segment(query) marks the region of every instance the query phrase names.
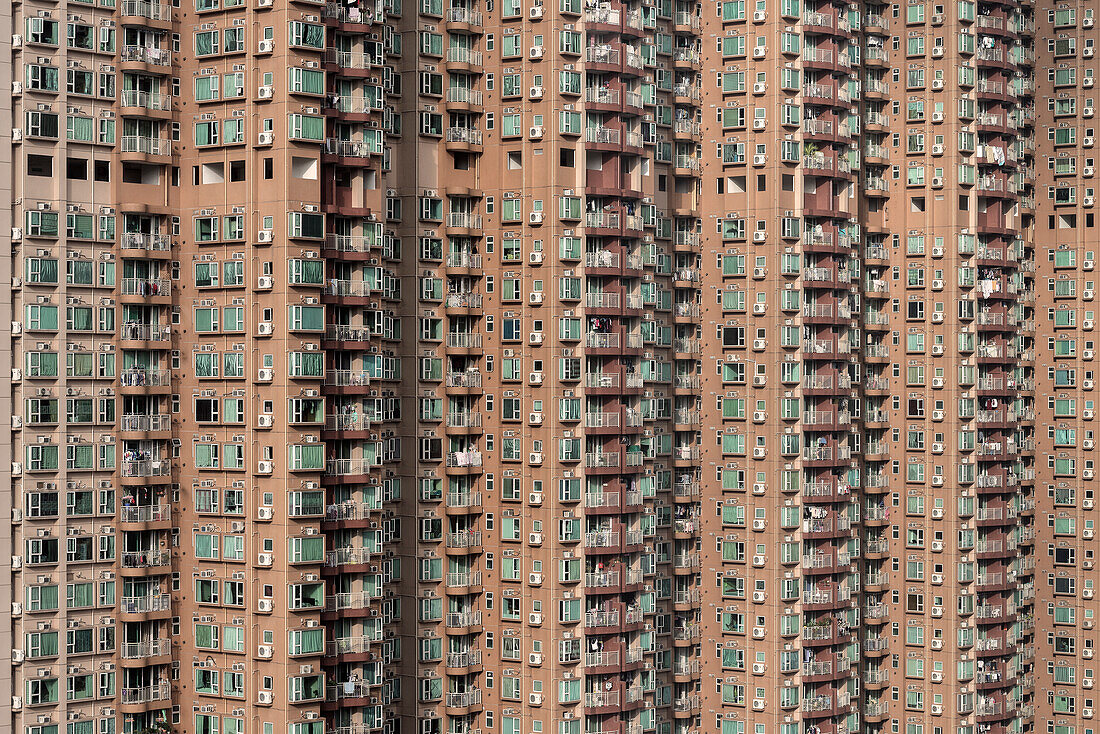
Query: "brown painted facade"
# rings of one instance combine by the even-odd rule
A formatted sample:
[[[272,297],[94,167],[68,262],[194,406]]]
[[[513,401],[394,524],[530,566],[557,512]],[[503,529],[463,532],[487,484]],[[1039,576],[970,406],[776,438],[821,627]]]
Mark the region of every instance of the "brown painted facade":
[[[11,282],[10,351],[0,354],[0,370],[11,370],[10,441],[1,442],[10,509],[10,623],[0,627],[10,653],[11,700],[0,700],[0,729],[25,734],[136,734],[164,730],[202,734],[855,734],[1091,734],[1094,642],[1094,264],[1094,5],[1005,2],[556,2],[219,0],[18,1],[12,4],[0,151],[10,195],[11,260],[0,260],[0,282]]]

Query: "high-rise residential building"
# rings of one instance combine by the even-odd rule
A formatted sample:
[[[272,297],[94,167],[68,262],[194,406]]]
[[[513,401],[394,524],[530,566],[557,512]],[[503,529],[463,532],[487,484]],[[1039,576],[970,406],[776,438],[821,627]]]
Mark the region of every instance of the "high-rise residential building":
[[[0,511],[0,602],[12,608],[0,628],[1,734],[1094,734],[1096,619],[1096,260],[1095,1],[1031,1],[649,0],[14,0],[0,8],[0,89],[0,184],[13,204],[1,216],[0,372],[12,378],[1,394]]]

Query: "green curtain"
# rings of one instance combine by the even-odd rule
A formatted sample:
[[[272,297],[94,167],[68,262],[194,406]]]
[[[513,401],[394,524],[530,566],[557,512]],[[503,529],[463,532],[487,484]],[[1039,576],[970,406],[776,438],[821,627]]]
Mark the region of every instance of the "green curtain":
[[[324,117],[301,116],[301,121],[302,137],[307,139],[316,140],[322,140],[324,137]]]
[[[205,332],[211,332],[216,330],[217,314],[218,312],[216,308],[206,308],[202,309],[196,309],[195,317],[196,325],[195,324],[196,331]]]
[[[214,53],[214,40],[217,36],[217,32],[205,32],[196,34],[195,39],[196,55],[208,55]]]
[[[55,584],[50,586],[42,586],[38,587],[39,601],[39,609],[57,609],[59,597],[58,587]]]
[[[93,321],[91,308],[83,307],[69,307],[69,319],[72,325],[72,329],[77,330],[88,331],[92,330]]]
[[[299,357],[301,365],[301,375],[318,376],[323,374],[323,357],[321,353],[299,353]]]
[[[211,468],[216,466],[216,462],[214,456],[214,445],[208,444],[199,444],[195,446],[196,456],[196,466],[200,468]]]
[[[323,282],[323,266],[324,264],[322,260],[300,260],[301,274],[301,283],[320,284]]]
[[[93,606],[95,602],[94,587],[93,583],[83,583],[79,584],[72,584],[69,586],[70,598],[69,608],[80,608]]]
[[[320,49],[324,47],[324,30],[323,26],[310,24],[304,24],[304,32],[302,38],[302,44],[308,46]]]
[[[70,468],[79,469],[88,469],[92,468],[93,462],[93,446],[69,446],[68,448],[70,455]],[[91,422],[90,405],[89,408],[89,414],[86,422]]]
[[[86,260],[71,260],[68,264],[70,275],[69,282],[76,284],[89,285],[93,283],[93,262]],[[89,237],[91,231],[89,221]]]
[[[194,354],[195,362],[195,373],[197,377],[211,377],[215,376],[215,361],[216,355],[203,353]]]
[[[59,651],[58,648],[58,633],[55,632],[51,633],[44,633],[39,636],[39,651],[41,655],[46,656],[57,655]],[[56,594],[56,587],[43,587],[46,588],[53,588]]]
[[[38,259],[39,274],[37,282],[48,283],[58,283],[58,261],[51,259]]]
[[[91,117],[68,116],[68,139],[72,140],[88,142],[93,141],[94,131],[94,123]]]

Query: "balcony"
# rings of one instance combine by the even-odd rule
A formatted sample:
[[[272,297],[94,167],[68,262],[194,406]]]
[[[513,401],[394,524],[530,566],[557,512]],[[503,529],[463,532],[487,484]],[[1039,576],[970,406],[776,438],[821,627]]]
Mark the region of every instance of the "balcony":
[[[168,139],[163,139],[140,136],[122,136],[121,141],[121,152],[126,153],[137,153],[149,155],[164,156],[170,156],[173,151],[172,141]]]
[[[124,659],[136,660],[167,655],[170,653],[171,643],[169,639],[153,639],[139,642],[125,642],[120,644],[121,656]]]
[[[121,248],[124,250],[139,250],[151,252],[169,252],[171,243],[170,237],[166,235],[151,233],[144,233],[126,232],[121,235]]]
[[[122,597],[119,609],[122,614],[141,614],[153,612],[168,612],[172,610],[171,601],[171,596],[168,594],[161,594],[157,595],[152,595],[133,597]]]
[[[474,689],[466,692],[448,692],[446,695],[446,706],[449,708],[465,708],[481,704],[482,694],[481,689]]]
[[[123,278],[121,282],[121,289],[122,295],[133,296],[169,296],[171,291],[171,280],[167,278],[145,279],[147,278]]]
[[[448,492],[446,499],[446,503],[448,507],[455,508],[470,508],[481,507],[482,503],[482,499],[480,493],[459,492]]]
[[[481,130],[463,127],[448,127],[445,132],[445,142],[450,143],[461,143],[475,145],[482,145],[483,135]]]
[[[324,471],[325,474],[331,476],[344,476],[368,474],[375,464],[372,461],[361,458],[345,458],[343,459],[332,459],[327,461]]]
[[[170,429],[171,417],[169,414],[144,414],[140,415],[122,415],[120,427],[123,432],[147,432],[166,431]]]
[[[371,374],[366,371],[342,370],[330,370],[325,375],[325,384],[331,386],[345,387],[352,386],[365,386],[370,384]]]
[[[468,571],[466,572],[450,572],[446,574],[445,582],[447,587],[454,588],[461,588],[481,585],[482,572]]]
[[[119,325],[119,330],[120,338],[124,340],[149,341],[169,341],[172,329],[168,326],[156,324],[135,322],[126,322]]]
[[[453,468],[476,467],[482,466],[482,454],[478,451],[471,450],[463,451],[449,452],[446,456],[446,466]]]
[[[165,460],[143,459],[138,460],[123,460],[121,466],[121,475],[125,478],[159,477],[171,475],[171,463]]]
[[[462,530],[454,532],[447,533],[447,548],[466,549],[478,547],[482,545],[482,535],[480,532],[471,530]]]
[[[131,569],[154,568],[170,565],[171,560],[171,552],[166,550],[151,550],[147,551],[130,551],[120,553],[121,567]]]
[[[122,688],[120,691],[120,702],[124,705],[148,703],[158,701],[166,701],[170,699],[171,691],[171,684],[167,681],[163,681],[159,683],[151,686],[131,688]]]
[[[171,505],[148,505],[144,506],[124,505],[120,510],[119,518],[121,522],[126,523],[162,522],[171,520]]]
[[[171,21],[172,17],[171,9],[170,5],[142,0],[124,0],[121,4],[123,17],[139,17],[157,21]]]
[[[135,107],[152,111],[165,112],[172,111],[172,97],[158,92],[150,92],[138,90],[122,90],[121,95],[122,107]]]

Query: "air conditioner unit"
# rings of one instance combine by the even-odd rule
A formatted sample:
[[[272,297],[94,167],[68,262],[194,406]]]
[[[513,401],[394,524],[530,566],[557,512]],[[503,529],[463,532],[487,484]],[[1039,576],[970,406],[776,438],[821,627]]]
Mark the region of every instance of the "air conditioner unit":
[[[944,21],[944,14],[940,13],[938,14],[933,14],[932,21],[933,25],[941,25]]]
[[[1090,469],[1083,469],[1083,479],[1090,480],[1094,478],[1094,470]]]
[[[544,213],[540,211],[538,212],[531,212],[529,216],[529,222],[534,225],[542,224],[544,219]]]
[[[541,19],[543,16],[543,8],[541,5],[537,5],[530,8],[530,18],[533,20]]]
[[[767,238],[767,232],[762,230],[758,230],[753,232],[753,238],[754,242],[759,243],[765,242]]]
[[[933,378],[932,383],[932,388],[940,388],[944,387],[944,378]]]
[[[265,659],[269,659],[273,657],[274,650],[272,645],[259,645],[257,655],[261,658]]]
[[[529,423],[532,425],[541,425],[543,417],[543,414],[540,412],[533,412],[529,414]]]
[[[755,303],[753,306],[753,313],[756,315],[765,315],[767,307],[765,303]]]
[[[753,555],[753,566],[761,566],[765,565],[766,561],[766,556],[762,555]]]
[[[274,370],[271,368],[262,368],[258,370],[258,381],[273,381]]]
[[[935,323],[939,323],[944,321],[944,316],[945,316],[944,312],[932,312],[932,321]]]
[[[531,452],[529,455],[529,464],[536,465],[540,465],[543,461],[543,456],[542,452]]]
[[[942,58],[945,52],[944,47],[940,46],[935,46],[932,50],[932,54],[934,58]]]
[[[257,565],[264,567],[269,567],[273,565],[273,554],[269,553],[259,553],[258,556]]]
[[[939,704],[932,704],[930,708],[931,708],[931,715],[941,715],[943,711],[943,706]]]
[[[542,492],[530,492],[528,500],[529,504],[536,505],[541,505],[543,501],[544,496]]]
[[[1082,529],[1082,535],[1083,539],[1089,540],[1093,539],[1094,531],[1090,529]]]
[[[753,344],[753,350],[762,350],[766,348],[766,339],[754,339]]]
[[[1082,708],[1082,714],[1083,718],[1093,718],[1093,708]],[[1092,49],[1086,49],[1086,51],[1090,51]],[[1090,55],[1092,54],[1087,54]]]
[[[1094,289],[1085,289],[1083,293],[1083,298],[1086,300],[1092,300],[1094,296]]]
[[[263,85],[258,88],[257,95],[258,99],[270,99],[273,97],[274,89],[272,85]]]
[[[269,243],[273,241],[273,230],[266,230],[259,230],[257,234],[257,241],[260,243]]]
[[[758,603],[762,603],[766,600],[766,596],[765,592],[761,591],[753,591],[753,602]]]
[[[753,50],[753,59],[761,59],[765,57],[766,53],[766,46],[756,46]]]
[[[1093,419],[1094,415],[1094,409],[1085,409],[1083,412],[1083,418],[1087,420]]]
[[[944,183],[943,177],[932,177],[931,182],[932,187],[936,188],[943,187]]]
[[[943,508],[932,508],[931,513],[931,517],[934,519],[942,519],[944,516],[944,512]],[[941,444],[934,444],[934,451],[936,445],[940,446],[940,450],[942,451],[943,445]]]
[[[274,281],[272,276],[259,276],[257,280],[257,289],[269,289],[273,287]]]
[[[273,334],[274,330],[273,323],[269,322],[260,322],[258,325],[258,335],[269,335]]]
[[[944,612],[943,606],[933,606],[931,609],[932,617],[942,617]]]
[[[261,39],[257,45],[257,53],[261,54],[270,53],[273,51],[274,45],[274,41],[271,39]]]
[[[931,550],[934,552],[942,552],[944,546],[942,541],[931,541]]]
[[[753,411],[753,420],[756,422],[763,422],[766,418],[766,411]]]
[[[766,385],[766,381],[767,379],[765,375],[756,375],[753,379],[753,385],[758,387]]]
[[[535,251],[530,253],[529,254],[529,260],[530,264],[537,265],[543,263],[543,257],[544,253],[540,251]]]
[[[534,665],[541,665],[543,661],[543,654],[536,652],[529,655],[529,664]]]
[[[755,82],[753,86],[753,92],[756,94],[762,94],[766,92],[766,83],[762,82]]]
[[[933,290],[942,290],[944,287],[944,280],[940,279],[934,279],[932,282],[932,286]]]
[[[257,8],[269,8],[274,6],[274,0],[257,0]]]
[[[757,675],[761,675],[765,673],[766,667],[764,663],[753,663],[752,670],[753,674]]]
[[[533,305],[537,305],[543,303],[543,294],[541,291],[538,291],[530,293],[529,298],[529,302]]]
[[[1090,689],[1094,686],[1094,678],[1082,678],[1082,684],[1083,688]]]
[[[934,410],[932,414],[932,419],[935,421],[943,421],[945,413],[943,410]]]
[[[938,487],[943,486],[944,480],[943,475],[934,475],[932,478],[932,485]]]
[[[532,139],[541,139],[544,134],[544,126],[531,126],[529,129],[529,137]]]
[[[940,79],[933,79],[932,82],[932,90],[942,90],[944,87],[944,80]]]
[[[765,165],[766,161],[766,155],[762,154],[754,154],[753,159],[753,164],[756,166],[761,166]]]
[[[931,646],[933,650],[941,650],[943,647],[943,639],[931,639]],[[935,683],[942,679],[942,673],[937,672],[933,672],[932,675],[933,677],[932,679]],[[939,676],[938,680],[935,676]]]
[[[944,118],[944,113],[937,111],[933,112],[931,118],[933,123],[939,123],[943,122]]]
[[[272,599],[260,598],[257,603],[257,608],[258,612],[265,613],[269,613],[273,611],[274,604]]]
[[[1094,176],[1095,170],[1093,166],[1085,166],[1083,169],[1083,175],[1086,177],[1090,177]]]
[[[762,267],[755,267],[753,271],[753,278],[760,279],[766,277],[766,268]]]
[[[1087,29],[1094,26],[1094,17],[1086,17],[1082,19],[1082,26]]]
[[[529,92],[529,99],[535,100],[542,99],[544,92],[544,88],[541,86],[531,86]]]
[[[529,614],[529,624],[537,626],[542,624],[543,620],[543,614],[535,612]]]
[[[765,530],[766,526],[766,519],[753,519],[753,531],[761,531]]]
[[[1094,439],[1083,439],[1083,448],[1086,449],[1090,449],[1090,450],[1094,448]]]
[[[262,414],[257,417],[257,423],[258,427],[263,428],[269,428],[273,427],[274,421],[274,416],[269,414]]]
[[[532,332],[529,336],[529,343],[533,345],[541,345],[543,342],[543,332]]]
[[[937,585],[943,583],[943,574],[931,574],[931,583]]]
[[[262,131],[258,133],[257,140],[257,145],[271,145],[274,140],[274,131]]]
[[[532,46],[529,51],[529,55],[531,59],[540,59],[543,57],[545,50],[543,46]]]
[[[23,90],[23,86],[21,82],[17,81],[12,81],[12,95],[20,95]]]
[[[533,533],[535,532],[529,534],[529,544],[534,545],[541,545],[543,541],[543,537],[542,533]]]
[[[257,519],[259,520],[268,521],[273,519],[274,512],[273,507],[267,506],[261,506],[257,508]],[[266,462],[269,464],[272,462]]]
[[[766,21],[767,16],[766,11],[760,10],[756,10],[753,14],[753,21],[758,23]]]
[[[258,704],[263,705],[269,705],[273,704],[274,698],[273,692],[269,691],[259,691],[257,700]]]
[[[753,627],[752,631],[752,635],[754,639],[763,639],[766,635],[766,627]]]
[[[529,574],[529,584],[535,586],[541,585],[543,581],[543,577],[542,573],[534,572]]]
[[[262,460],[258,462],[257,469],[257,473],[262,474],[271,474],[273,471],[273,462],[269,461],[264,461]]]
[[[932,443],[932,452],[936,454],[943,453],[944,449],[944,443]]]
[[[529,701],[531,705],[538,706],[542,704],[543,698],[543,693],[531,693],[529,696]]]
[[[944,354],[944,346],[939,344],[932,345],[931,353],[935,356],[939,356]]]

